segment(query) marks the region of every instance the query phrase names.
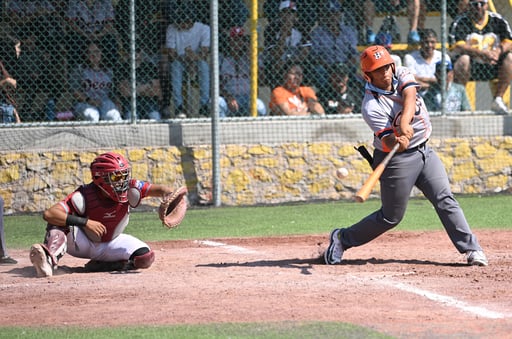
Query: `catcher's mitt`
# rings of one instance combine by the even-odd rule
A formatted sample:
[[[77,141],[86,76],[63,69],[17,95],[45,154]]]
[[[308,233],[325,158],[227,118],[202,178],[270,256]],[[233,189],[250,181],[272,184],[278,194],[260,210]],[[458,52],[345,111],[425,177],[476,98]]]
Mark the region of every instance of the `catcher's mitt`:
[[[187,195],[188,191],[186,187],[181,187],[174,192],[170,194],[165,195],[159,207],[159,216],[162,221],[163,225],[170,229],[176,227],[180,224],[184,217],[188,206]]]

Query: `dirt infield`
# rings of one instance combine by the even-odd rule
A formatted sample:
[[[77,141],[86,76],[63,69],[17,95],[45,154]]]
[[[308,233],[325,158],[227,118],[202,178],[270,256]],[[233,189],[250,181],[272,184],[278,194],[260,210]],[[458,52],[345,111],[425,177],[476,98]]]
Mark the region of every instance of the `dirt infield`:
[[[222,239],[150,243],[157,255],[154,265],[143,272],[83,273],[84,260],[65,255],[56,276],[38,280],[28,258],[28,251],[11,251],[11,255],[20,260],[17,266],[0,266],[0,326],[74,325],[93,326],[113,326],[145,324],[170,324],[234,322],[313,321],[340,321],[362,325],[397,337],[508,338],[512,330],[512,231],[476,231],[490,261],[489,267],[470,267],[465,265],[464,257],[457,253],[444,232],[389,232],[370,244],[346,251],[344,265],[326,266],[320,256],[327,244],[328,235],[297,237]]]

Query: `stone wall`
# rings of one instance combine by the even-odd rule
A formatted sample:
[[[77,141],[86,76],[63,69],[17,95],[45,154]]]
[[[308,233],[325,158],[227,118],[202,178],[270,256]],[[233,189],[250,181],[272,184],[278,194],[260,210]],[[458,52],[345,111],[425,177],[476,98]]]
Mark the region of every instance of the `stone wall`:
[[[346,142],[326,142],[304,143],[293,142],[274,145],[257,144],[251,145],[226,145],[220,147],[221,204],[226,205],[242,205],[275,204],[300,201],[351,199],[371,171],[370,167],[354,148],[354,144]],[[132,177],[158,183],[165,183],[176,186],[185,184],[189,188],[191,204],[204,205],[212,202],[212,159],[211,146],[158,146],[154,147],[108,148],[91,151],[27,151],[2,153],[0,157],[0,194],[4,197],[6,213],[25,212],[40,212],[61,199],[83,182],[90,182],[89,164],[100,152],[113,150],[126,156],[133,165]],[[434,139],[428,143],[437,151],[446,167],[454,192],[463,194],[490,193],[508,190],[512,183],[511,173],[512,157],[512,137],[508,136]],[[350,174],[343,180],[337,179],[334,173],[337,167],[346,167]],[[151,209],[158,204],[158,199],[148,199],[143,206]],[[377,187],[372,196],[378,196]]]

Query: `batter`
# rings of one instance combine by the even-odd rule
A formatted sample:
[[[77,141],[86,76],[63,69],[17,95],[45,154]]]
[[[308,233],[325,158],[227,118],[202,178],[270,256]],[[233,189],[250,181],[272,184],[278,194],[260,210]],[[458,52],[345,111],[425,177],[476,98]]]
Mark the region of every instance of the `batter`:
[[[370,46],[360,56],[361,68],[367,81],[362,106],[362,114],[365,121],[374,133],[374,158],[373,167],[377,166],[396,143],[400,144],[398,151],[391,160],[380,178],[381,198],[381,208],[348,228],[334,229],[330,235],[330,243],[324,254],[326,264],[340,264],[344,251],[352,247],[363,245],[398,225],[404,216],[412,188],[416,186],[433,205],[450,239],[458,251],[465,254],[469,265],[487,266],[488,261],[476,237],[471,231],[462,210],[451,191],[447,174],[441,161],[435,152],[427,144],[432,131],[429,115],[423,100],[417,93],[419,85],[406,67],[396,67],[388,51],[383,46]]]
[[[155,259],[155,254],[146,243],[130,235],[123,233],[129,221],[130,208],[136,208],[142,199],[148,197],[161,197],[174,191],[168,186],[153,184],[131,178],[131,167],[128,161],[120,154],[109,152],[100,155],[94,159],[90,167],[93,181],[80,187],[65,198],[45,211],[43,217],[47,221],[46,234],[43,244],[34,244],[30,251],[30,259],[36,271],[37,277],[47,277],[52,276],[60,258],[67,252],[74,257],[92,259],[85,265],[86,271],[102,271],[140,269],[149,268]]]

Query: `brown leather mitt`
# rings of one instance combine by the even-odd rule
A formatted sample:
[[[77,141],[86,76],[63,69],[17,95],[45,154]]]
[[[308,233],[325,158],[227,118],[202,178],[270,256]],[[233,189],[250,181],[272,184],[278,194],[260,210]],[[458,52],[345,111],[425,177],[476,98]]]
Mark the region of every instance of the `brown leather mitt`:
[[[159,217],[163,224],[165,226],[170,229],[175,228],[181,223],[186,213],[188,206],[188,201],[187,196],[188,190],[184,185],[172,193],[164,196],[162,201],[159,207]]]

